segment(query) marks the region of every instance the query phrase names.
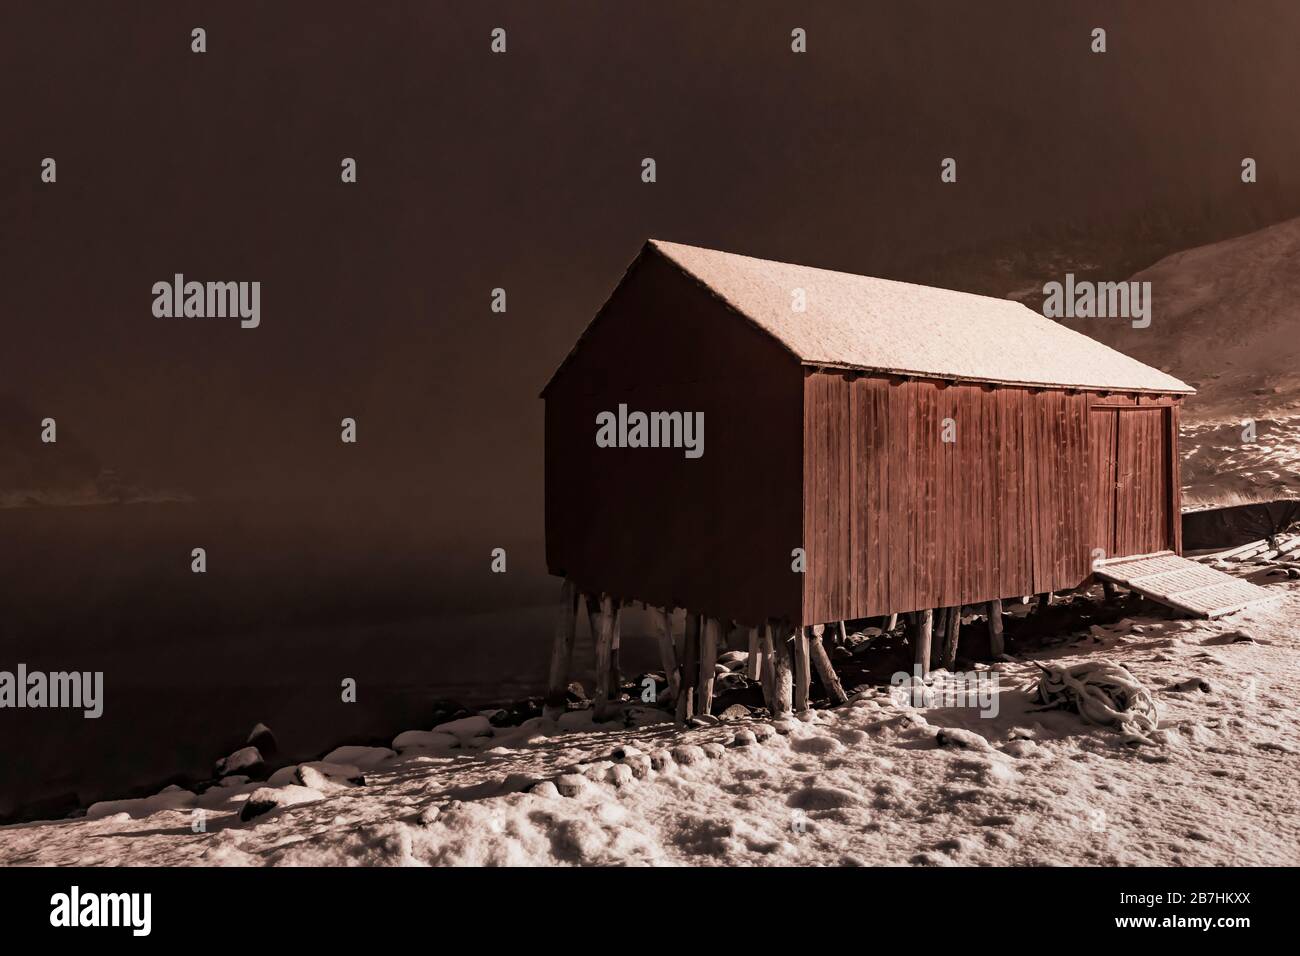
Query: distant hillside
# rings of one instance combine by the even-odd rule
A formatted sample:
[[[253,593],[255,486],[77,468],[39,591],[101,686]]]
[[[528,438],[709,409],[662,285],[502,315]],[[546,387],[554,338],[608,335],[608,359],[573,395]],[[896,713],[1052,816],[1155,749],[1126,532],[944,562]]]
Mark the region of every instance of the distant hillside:
[[[1150,327],[1136,330],[1130,323],[1114,320],[1074,320],[1070,325],[1144,362],[1171,372],[1198,388],[1199,394],[1186,402],[1184,418],[1190,422],[1238,422],[1243,419],[1300,413],[1300,222],[1297,218],[1239,237],[1174,253],[1132,276],[1132,280],[1151,282],[1152,320]]]
[[[1067,271],[1084,280],[1107,281],[1122,279],[1176,253],[1261,230],[1288,216],[1300,215],[1300,206],[1294,205],[1282,213],[1270,204],[1239,201],[1226,205],[1207,202],[1190,208],[1181,204],[1159,203],[1119,216],[1110,215],[1078,220],[1062,219],[1041,222],[1028,230],[899,265],[885,277],[1015,299],[1036,310],[1041,309],[1043,283],[1062,279]]]
[[[187,500],[187,496],[175,493],[150,491],[105,466],[96,454],[80,443],[66,427],[61,428],[54,443],[41,442],[41,422],[44,417],[14,396],[0,395],[0,509],[40,506],[57,506]]]
[[[0,396],[0,507],[12,507],[93,496],[94,482],[100,471],[98,459],[71,436],[62,435],[56,444],[41,443],[41,415],[13,396]]]
[[[1142,361],[1175,375],[1199,389],[1184,405],[1182,443],[1185,507],[1193,508],[1300,496],[1300,307],[1300,217],[1238,237],[1173,253],[1131,276],[1133,281],[1151,282],[1152,318],[1149,328],[1133,328],[1130,322],[1112,319],[1070,320],[1066,324]],[[1244,420],[1254,421],[1254,441],[1248,441]]]

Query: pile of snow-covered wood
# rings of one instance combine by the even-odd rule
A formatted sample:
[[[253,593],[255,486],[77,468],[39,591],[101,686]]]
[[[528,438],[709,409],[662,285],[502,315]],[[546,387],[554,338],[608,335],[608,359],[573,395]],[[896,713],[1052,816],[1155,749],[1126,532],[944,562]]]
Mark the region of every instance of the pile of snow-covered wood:
[[[1225,571],[1250,574],[1264,577],[1300,579],[1300,534],[1280,535],[1272,539],[1262,539],[1224,550],[1193,555],[1194,559]]]

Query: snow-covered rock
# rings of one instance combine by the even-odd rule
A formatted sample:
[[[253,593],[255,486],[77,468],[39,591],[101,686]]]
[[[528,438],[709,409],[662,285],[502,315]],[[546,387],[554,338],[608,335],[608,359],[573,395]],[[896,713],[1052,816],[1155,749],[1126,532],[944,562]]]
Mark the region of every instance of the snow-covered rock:
[[[262,754],[256,746],[246,746],[217,761],[215,768],[215,776],[220,777],[243,771],[250,771],[262,767],[264,763]]]
[[[143,798],[99,802],[91,805],[86,812],[86,819],[98,819],[124,813],[135,819],[147,818],[159,812],[191,808],[195,805],[196,795],[192,792],[171,784],[155,795]]]
[[[433,732],[449,735],[463,742],[478,737],[491,737],[495,731],[488,717],[479,714],[446,722],[433,727]]]
[[[324,763],[354,766],[363,769],[368,769],[376,767],[390,760],[397,755],[394,751],[388,748],[351,745],[337,748],[326,755],[323,759]]]
[[[257,748],[264,758],[275,756],[278,752],[278,742],[270,729],[264,724],[259,722],[252,729],[246,741],[247,745]]]
[[[411,730],[398,735],[392,742],[393,749],[404,754],[412,750],[435,751],[443,751],[460,747],[460,738],[452,734],[438,731],[427,731]]]
[[[262,787],[252,792],[248,797],[240,813],[240,820],[246,822],[275,810],[321,800],[325,797],[322,792],[309,787],[290,784],[284,787]]]
[[[591,728],[593,724],[594,713],[590,710],[568,711],[561,715],[556,721],[557,726],[563,730],[574,730]]]

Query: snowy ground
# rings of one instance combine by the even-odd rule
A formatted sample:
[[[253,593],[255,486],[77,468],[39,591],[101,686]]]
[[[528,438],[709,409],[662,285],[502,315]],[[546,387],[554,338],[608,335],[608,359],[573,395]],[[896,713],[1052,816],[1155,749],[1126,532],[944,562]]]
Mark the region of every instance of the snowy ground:
[[[176,789],[147,800],[95,805],[84,819],[0,828],[0,864],[460,864],[913,864],[1300,865],[1300,742],[1295,695],[1300,676],[1300,581],[1269,585],[1278,600],[1214,623],[1141,618],[1082,637],[1038,659],[1070,662],[1099,657],[1128,666],[1156,695],[1162,717],[1154,746],[1126,746],[1119,735],[1065,712],[1033,712],[1021,687],[1038,672],[1031,661],[1000,662],[999,714],[987,719],[971,708],[915,707],[892,698],[887,687],[869,689],[844,707],[811,712],[780,725],[751,719],[681,732],[666,724],[593,729],[586,711],[567,714],[562,728],[540,720],[501,730],[478,718],[397,738],[400,756],[384,749],[348,748],[326,759],[354,770],[319,764],[277,772],[269,798],[281,807],[241,822],[244,804],[267,783],[218,787],[199,796]],[[196,807],[206,810],[206,832],[195,832]],[[358,769],[365,773],[363,786],[345,781]],[[658,719],[648,708],[636,720]]]
[[[1255,440],[1243,441],[1244,426],[1240,421],[1220,422],[1185,422],[1181,428],[1182,476],[1184,487],[1183,508],[1191,509],[1300,497],[1300,416],[1275,415],[1255,419]]]

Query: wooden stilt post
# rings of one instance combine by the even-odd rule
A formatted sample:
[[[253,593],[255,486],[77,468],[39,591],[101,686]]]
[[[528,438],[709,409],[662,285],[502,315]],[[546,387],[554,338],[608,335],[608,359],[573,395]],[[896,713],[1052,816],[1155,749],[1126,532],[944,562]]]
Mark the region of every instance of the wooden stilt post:
[[[571,580],[565,579],[561,587],[560,606],[556,624],[544,713],[549,718],[553,719],[564,713],[566,709],[568,680],[571,668],[576,629],[577,591]]]
[[[838,703],[846,703],[848,698],[838,677],[835,673],[830,659],[823,645],[823,628],[819,625],[812,629],[812,636],[809,642],[809,648],[811,659],[817,669],[819,678],[827,693]],[[844,627],[841,621],[840,628]]]
[[[898,620],[898,613],[889,614],[886,624],[885,629],[886,632],[893,632],[897,626]]]
[[[615,602],[612,632],[610,666],[610,685],[613,696],[619,697],[622,680],[620,657],[622,609],[621,603]]]
[[[1050,591],[1038,594],[1037,607],[1040,611],[1045,608],[1053,605],[1054,601],[1054,593]]]
[[[668,608],[650,608],[649,610],[656,633],[661,660],[661,665],[665,672],[671,700],[675,701],[679,699],[681,677],[678,668],[676,652],[671,632],[672,618]]]
[[[933,609],[925,609],[920,612],[916,633],[915,663],[919,666],[922,677],[928,675],[930,671],[930,659],[934,613]]]
[[[1004,652],[1004,642],[1002,612],[1002,603],[1000,599],[994,599],[988,603],[988,612],[991,655],[995,658],[1000,657]]]
[[[677,721],[683,723],[695,715],[695,689],[698,676],[698,665],[700,646],[700,617],[698,613],[688,610],[686,616],[682,662],[682,683],[676,709]]]
[[[770,708],[774,717],[788,717],[792,710],[793,680],[793,640],[796,629],[782,621],[773,621],[771,627],[773,650],[773,682]]]
[[[936,669],[942,665],[943,647],[946,637],[948,622],[948,607],[942,607],[935,610],[932,634],[931,667]]]
[[[746,678],[756,681],[761,679],[763,663],[763,653],[760,638],[760,628],[750,628],[748,634],[748,657],[746,663]]]
[[[706,617],[703,623],[699,664],[699,677],[697,691],[697,716],[710,715],[711,710],[721,628],[721,621],[712,617]]]
[[[800,627],[795,631],[793,643],[793,704],[796,711],[806,710],[809,706],[810,670],[808,628]]]
[[[949,607],[946,622],[942,658],[943,666],[951,672],[955,669],[961,621],[961,605]]]
[[[765,622],[760,628],[760,641],[763,655],[761,675],[761,679],[764,701],[770,712],[775,713],[774,703],[775,683],[775,654],[773,634],[773,626],[771,622]]]
[[[848,642],[846,624],[842,619],[836,623],[836,630],[835,643],[841,646],[847,646]]]
[[[596,686],[593,699],[594,719],[598,722],[606,719],[609,709],[611,670],[611,661],[617,606],[613,598],[607,594],[602,594],[599,600],[599,609],[594,619],[593,635],[595,642],[595,657]]]
[[[1109,581],[1102,581],[1104,602],[1109,603],[1114,603],[1117,597],[1117,594],[1114,583]]]

